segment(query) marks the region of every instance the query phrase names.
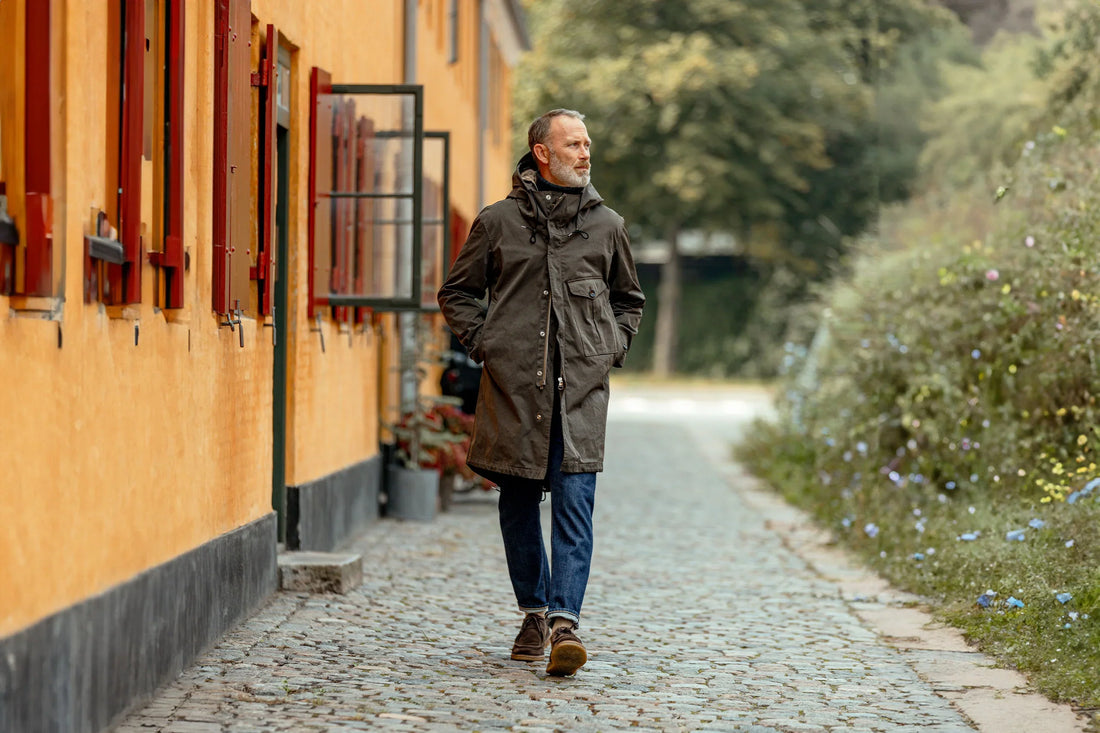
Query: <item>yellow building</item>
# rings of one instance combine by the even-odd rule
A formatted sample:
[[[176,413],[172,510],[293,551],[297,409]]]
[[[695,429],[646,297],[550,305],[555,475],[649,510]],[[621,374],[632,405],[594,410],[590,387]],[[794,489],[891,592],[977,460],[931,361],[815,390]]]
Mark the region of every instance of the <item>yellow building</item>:
[[[461,238],[482,205],[506,194],[510,179],[510,70],[528,42],[516,0],[0,0],[0,336],[0,617],[0,731],[99,730],[274,592],[278,548],[332,550],[366,528],[379,511],[382,423],[397,414],[401,398],[399,311],[430,305],[447,263],[446,241]]]

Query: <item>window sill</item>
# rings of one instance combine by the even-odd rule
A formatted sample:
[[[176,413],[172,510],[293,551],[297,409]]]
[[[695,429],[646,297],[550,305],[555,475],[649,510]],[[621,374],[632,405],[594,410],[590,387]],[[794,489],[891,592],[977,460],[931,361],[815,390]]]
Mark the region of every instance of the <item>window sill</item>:
[[[7,298],[9,308],[15,316],[22,317],[52,319],[55,313],[60,310],[61,301],[59,298],[42,296],[28,296],[12,295]]]
[[[140,321],[141,312],[139,307],[128,305],[104,305],[103,307],[107,316],[112,319],[118,319],[126,321]]]

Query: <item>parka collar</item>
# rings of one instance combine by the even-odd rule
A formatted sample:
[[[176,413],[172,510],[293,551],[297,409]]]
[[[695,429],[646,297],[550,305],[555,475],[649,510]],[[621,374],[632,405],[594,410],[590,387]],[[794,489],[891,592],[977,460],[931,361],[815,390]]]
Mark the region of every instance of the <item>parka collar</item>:
[[[539,205],[536,198],[538,193],[537,185],[538,173],[537,163],[532,153],[528,152],[519,161],[512,178],[513,188],[508,198],[516,200],[524,217],[533,220],[537,217],[545,218],[544,214],[536,213],[536,209]],[[602,203],[602,198],[590,182],[583,189],[580,195],[580,203],[578,211],[583,212]]]

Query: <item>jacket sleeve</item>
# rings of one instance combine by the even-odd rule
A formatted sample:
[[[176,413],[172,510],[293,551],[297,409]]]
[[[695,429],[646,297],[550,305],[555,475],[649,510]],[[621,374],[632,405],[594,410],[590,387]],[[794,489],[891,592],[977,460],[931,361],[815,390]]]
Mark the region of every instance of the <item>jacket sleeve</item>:
[[[437,299],[443,315],[448,325],[466,349],[471,359],[479,363],[483,361],[481,346],[481,333],[485,318],[485,308],[483,304],[489,285],[488,260],[489,237],[483,220],[480,215],[475,221],[468,237],[453,265],[450,275],[439,291]]]
[[[610,302],[618,327],[622,343],[620,351],[612,365],[619,368],[623,365],[633,337],[637,332],[642,317],[645,300],[645,296],[641,289],[632,255],[628,236],[625,225],[620,225],[615,237],[615,246],[608,281]]]

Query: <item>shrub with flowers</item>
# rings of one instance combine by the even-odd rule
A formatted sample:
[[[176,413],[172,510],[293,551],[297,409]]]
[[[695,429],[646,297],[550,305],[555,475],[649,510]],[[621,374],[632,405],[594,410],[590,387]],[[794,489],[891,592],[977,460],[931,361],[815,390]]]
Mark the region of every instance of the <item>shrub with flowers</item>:
[[[465,413],[447,398],[436,398],[427,402],[426,409],[405,413],[400,421],[392,427],[396,440],[397,457],[404,465],[437,470],[442,477],[454,476],[462,478],[468,488],[489,489],[493,486],[491,482],[477,475],[465,464],[473,429],[473,416]]]
[[[740,453],[753,469],[835,529],[839,538],[864,552],[890,579],[939,603],[941,612],[989,650],[1028,672],[1047,694],[1100,708],[1100,422],[1100,134],[1088,131],[1075,138],[1056,126],[1028,144],[1001,191],[975,206],[961,197],[948,207],[995,206],[994,227],[977,237],[944,230],[892,253],[867,246],[847,277],[823,294],[821,326],[811,349],[790,348],[778,420],[755,431]]]

